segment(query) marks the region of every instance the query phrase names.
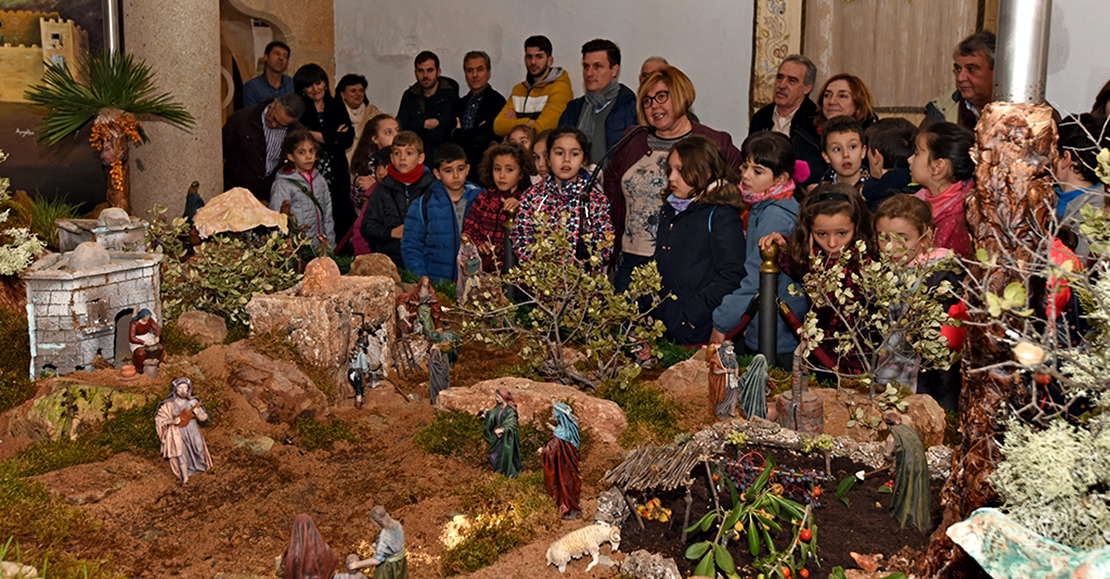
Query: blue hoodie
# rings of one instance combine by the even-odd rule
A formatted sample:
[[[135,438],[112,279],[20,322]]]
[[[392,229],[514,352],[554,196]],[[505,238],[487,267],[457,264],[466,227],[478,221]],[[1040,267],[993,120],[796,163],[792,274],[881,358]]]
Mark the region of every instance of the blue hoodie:
[[[403,238],[401,242],[401,254],[406,268],[418,277],[427,275],[433,282],[455,280],[457,268],[456,264],[460,243],[461,225],[456,219],[455,206],[442,182],[434,181],[426,193],[412,203],[405,218]],[[482,188],[469,182],[464,185],[464,193],[459,202],[465,204],[467,212]]]

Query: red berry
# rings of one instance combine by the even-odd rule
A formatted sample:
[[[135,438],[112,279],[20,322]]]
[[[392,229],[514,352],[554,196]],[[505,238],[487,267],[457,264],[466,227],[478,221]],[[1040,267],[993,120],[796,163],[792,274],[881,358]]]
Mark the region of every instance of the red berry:
[[[719,480],[719,474],[714,474],[713,477],[713,481],[716,482]]]
[[[800,577],[803,579],[808,579],[809,575],[810,574],[808,570],[803,568],[799,572]]]
[[[783,567],[782,572],[782,574],[785,579],[789,579],[791,575],[791,570],[787,567]]]
[[[814,497],[820,497],[821,493],[821,489],[820,487],[816,487],[813,489],[813,493]]]
[[[1036,382],[1041,385],[1047,385],[1052,381],[1052,376],[1048,374],[1039,373],[1035,373],[1033,376]]]
[[[812,533],[810,529],[803,529],[800,534],[801,541],[809,542],[812,538]]]

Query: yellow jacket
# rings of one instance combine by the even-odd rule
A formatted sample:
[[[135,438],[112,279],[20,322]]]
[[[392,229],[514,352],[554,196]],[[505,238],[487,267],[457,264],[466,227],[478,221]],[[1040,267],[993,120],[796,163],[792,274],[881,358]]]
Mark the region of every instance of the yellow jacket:
[[[553,67],[544,79],[531,86],[524,82],[515,85],[501,112],[494,121],[494,131],[498,136],[505,137],[514,127],[526,123],[530,118],[535,120],[533,127],[537,133],[557,127],[561,115],[574,96],[568,73],[560,67]],[[509,118],[504,115],[508,111],[515,111],[517,118]]]

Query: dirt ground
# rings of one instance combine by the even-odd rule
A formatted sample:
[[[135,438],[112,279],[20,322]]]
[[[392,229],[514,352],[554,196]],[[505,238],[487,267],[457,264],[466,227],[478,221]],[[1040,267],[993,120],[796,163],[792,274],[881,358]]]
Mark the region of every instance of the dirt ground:
[[[223,389],[198,383],[195,395],[225,400],[203,432],[215,463],[211,472],[195,476],[182,488],[158,453],[135,451],[119,454],[106,461],[72,467],[37,477],[50,489],[82,507],[102,524],[96,544],[80,546],[87,557],[110,557],[117,569],[131,577],[273,577],[275,557],[285,550],[294,516],[308,512],[340,558],[375,538],[378,529],[365,516],[372,505],[383,504],[405,527],[411,578],[440,577],[438,556],[444,549],[440,538],[446,523],[461,510],[457,492],[490,473],[452,459],[428,455],[412,443],[413,434],[434,418],[421,375],[400,383],[405,396],[388,386],[368,392],[366,407],[357,411],[349,400],[333,408],[333,415],[353,424],[361,443],[337,442],[331,450],[306,451],[296,446],[290,426],[264,423],[242,397]],[[919,547],[926,536],[899,528],[887,511],[890,495],[877,495],[865,485],[854,490],[851,510],[829,497],[820,511],[822,569],[847,562],[847,550],[892,553],[907,545]],[[545,567],[544,553],[552,540],[585,524],[577,520],[540,534],[529,544],[503,554],[495,564],[469,576],[477,578],[557,577],[556,569]],[[646,546],[672,555],[687,572],[676,524],[650,523],[644,534],[630,521],[626,526],[622,552],[611,555],[617,561],[633,549]],[[468,346],[452,376],[452,386],[465,386],[489,376],[490,368],[513,364],[516,355]],[[596,444],[582,467],[584,476],[583,501],[585,521],[593,516],[601,475],[618,461],[617,450]],[[682,427],[693,428],[708,421],[703,394],[680,402],[686,411]],[[237,446],[234,440],[265,435],[277,441],[269,455],[257,456]],[[619,572],[599,566],[585,574],[585,560],[572,563],[563,577],[616,577]],[[29,443],[9,436],[0,441],[0,459]],[[694,506],[704,511],[709,496],[703,480],[695,485],[704,496]],[[839,532],[851,537],[866,533],[868,542],[835,538]],[[856,466],[834,462],[834,470],[848,472]],[[675,512],[681,512],[681,496],[663,498],[679,505]],[[7,415],[0,424],[6,432]]]

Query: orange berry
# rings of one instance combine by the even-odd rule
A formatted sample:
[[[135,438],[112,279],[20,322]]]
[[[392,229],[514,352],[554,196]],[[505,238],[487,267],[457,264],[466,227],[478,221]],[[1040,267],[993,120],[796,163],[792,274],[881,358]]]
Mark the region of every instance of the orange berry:
[[[789,579],[791,575],[791,570],[787,567],[783,567],[782,572],[782,574],[785,579]]]
[[[803,579],[808,579],[809,575],[810,574],[808,570],[803,568],[799,572],[800,577]]]

